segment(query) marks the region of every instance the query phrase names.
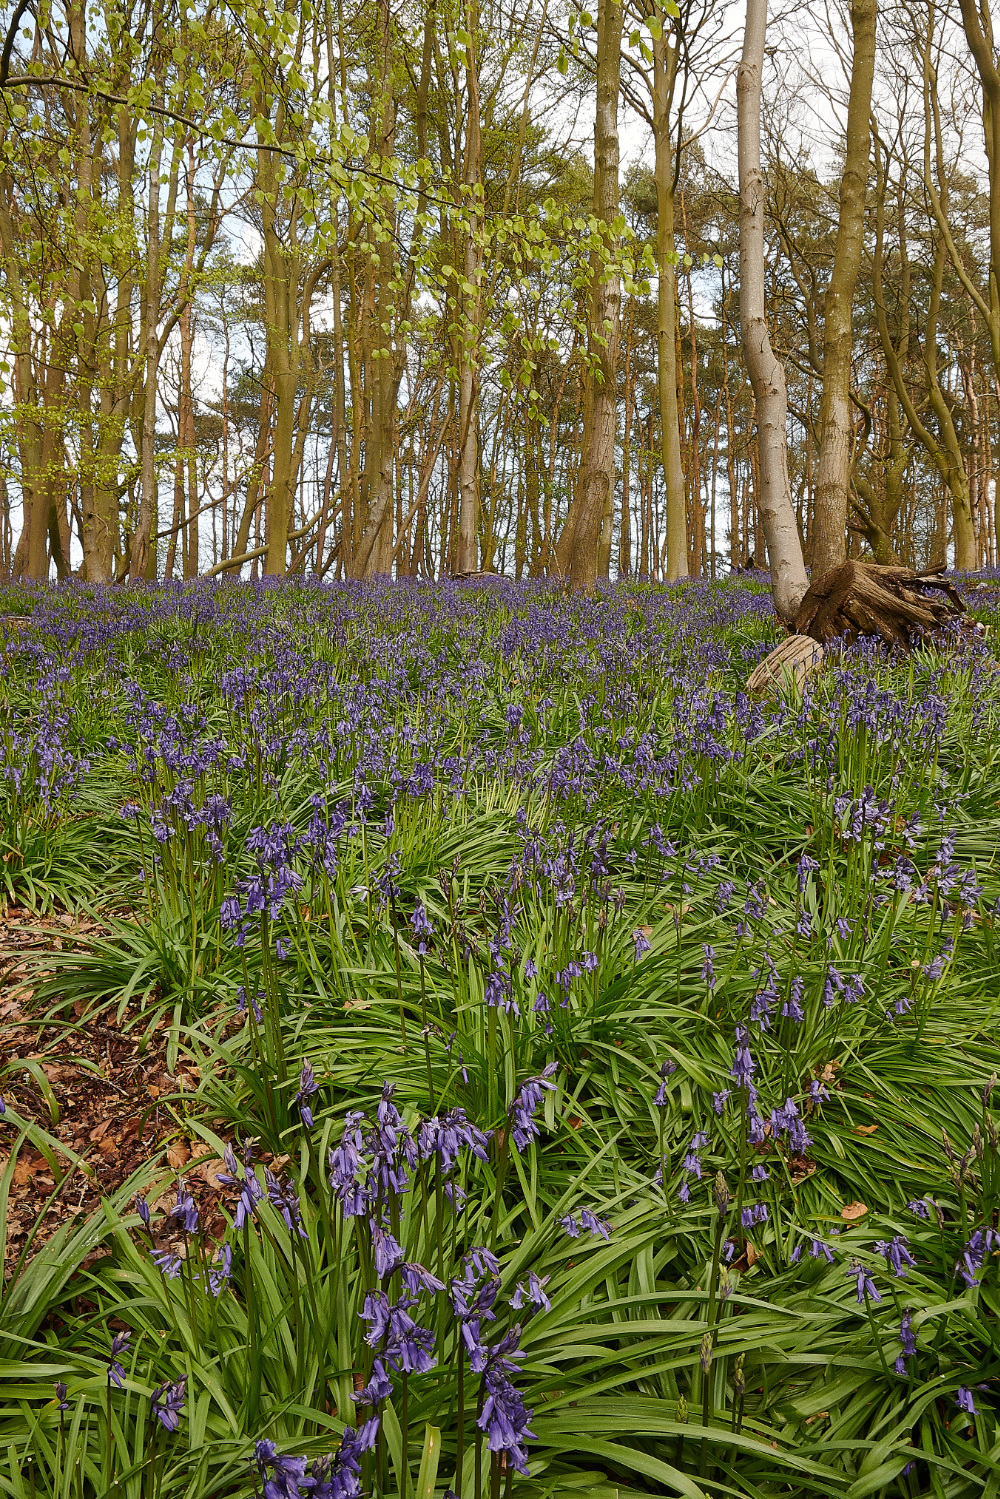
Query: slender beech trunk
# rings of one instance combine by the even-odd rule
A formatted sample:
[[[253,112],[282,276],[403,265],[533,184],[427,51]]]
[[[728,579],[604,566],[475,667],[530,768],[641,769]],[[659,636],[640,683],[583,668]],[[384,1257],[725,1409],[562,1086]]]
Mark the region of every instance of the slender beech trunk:
[[[671,582],[688,574],[688,551],[685,482],[682,461],[676,351],[677,303],[676,254],[674,236],[674,203],[676,174],[671,147],[670,112],[678,49],[669,46],[663,30],[653,41],[653,75],[654,169],[657,203],[656,247],[658,282],[657,307],[657,367],[661,446],[666,496],[666,579]]]
[[[869,120],[874,72],[877,0],[853,0],[850,9],[853,43],[844,171],[841,180],[838,230],[830,281],[826,292],[823,359],[823,382],[819,420],[819,450],[813,524],[810,533],[814,577],[820,577],[846,560],[846,527],[849,501],[853,430],[850,397],[854,297],[862,252],[870,150]]]
[[[567,522],[567,577],[574,591],[592,591],[596,581],[598,542],[609,491],[614,488],[617,411],[617,373],[620,332],[621,277],[616,264],[617,240],[615,225],[619,209],[619,160],[618,107],[620,83],[620,53],[623,21],[620,0],[600,0],[598,15],[597,68],[597,102],[595,122],[595,215],[601,227],[602,247],[593,257],[588,338],[588,398],[585,408],[581,461],[576,493]]]
[[[789,624],[808,586],[790,488],[787,455],[787,391],[783,366],[772,351],[765,316],[764,287],[764,198],[760,146],[762,75],[766,30],[767,0],[747,0],[744,46],[737,76],[738,150],[740,209],[739,219],[742,335],[744,355],[754,392],[758,435],[759,492],[758,507],[765,533],[776,612]]]
[[[459,504],[458,572],[470,572],[478,570],[478,534],[480,508],[478,412],[478,362],[481,313],[481,253],[479,243],[482,148],[478,63],[478,8],[473,0],[466,0],[466,24],[469,41],[466,47],[467,117],[462,184],[462,200],[466,221],[462,226],[464,287],[460,302],[463,316],[458,336],[459,358],[459,447],[458,466]]]

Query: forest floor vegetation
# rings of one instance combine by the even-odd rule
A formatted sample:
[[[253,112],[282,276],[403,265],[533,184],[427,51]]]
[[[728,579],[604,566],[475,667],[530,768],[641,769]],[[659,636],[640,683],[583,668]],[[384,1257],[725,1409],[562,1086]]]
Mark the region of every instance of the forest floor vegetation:
[[[544,583],[352,584],[202,582],[128,588],[0,587],[0,1221],[6,1241],[0,1316],[0,1493],[20,1499],[397,1496],[402,1499],[681,1495],[995,1498],[1000,1490],[1000,962],[1000,682],[995,635],[947,634],[907,655],[866,642],[834,652],[800,690],[755,700],[745,680],[782,634],[762,583],[738,579],[671,587],[621,583],[583,599]],[[958,580],[974,620],[1000,620],[1000,574]]]

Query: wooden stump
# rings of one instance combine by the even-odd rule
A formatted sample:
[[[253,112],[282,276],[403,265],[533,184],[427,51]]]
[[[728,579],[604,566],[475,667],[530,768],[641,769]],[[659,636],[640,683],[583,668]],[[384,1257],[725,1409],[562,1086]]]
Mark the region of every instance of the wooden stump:
[[[853,641],[861,636],[876,636],[888,644],[909,648],[915,638],[922,638],[964,614],[965,606],[953,583],[943,576],[943,568],[930,569],[919,574],[903,567],[848,561],[812,583],[800,604],[794,623],[795,632],[823,643],[842,638]]]
[[[823,645],[806,635],[794,634],[782,642],[759,663],[747,681],[748,692],[763,695],[801,689],[805,681],[821,666],[825,653]]]

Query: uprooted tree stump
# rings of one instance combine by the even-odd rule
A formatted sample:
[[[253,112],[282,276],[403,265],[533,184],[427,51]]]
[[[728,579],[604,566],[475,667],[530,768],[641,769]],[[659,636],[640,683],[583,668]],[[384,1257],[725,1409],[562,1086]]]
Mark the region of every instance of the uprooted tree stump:
[[[863,635],[876,636],[889,645],[911,646],[915,636],[923,637],[965,613],[965,606],[953,583],[945,577],[941,567],[917,573],[903,567],[848,561],[810,585],[800,604],[794,622],[794,631],[824,644],[843,638],[853,640]]]
[[[810,585],[799,606],[793,624],[793,633],[758,664],[748,681],[748,690],[756,693],[800,687],[822,664],[826,646],[837,640],[853,641],[862,636],[875,636],[888,645],[907,648],[965,614],[965,606],[954,584],[944,576],[942,566],[917,573],[903,567],[848,561]],[[970,623],[970,631],[980,629]]]

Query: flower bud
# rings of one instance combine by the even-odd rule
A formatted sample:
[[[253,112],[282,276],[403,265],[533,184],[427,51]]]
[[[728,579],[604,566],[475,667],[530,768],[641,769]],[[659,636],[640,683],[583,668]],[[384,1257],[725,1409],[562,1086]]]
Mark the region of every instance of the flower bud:
[[[730,1191],[721,1170],[715,1177],[714,1190],[714,1198],[716,1207],[720,1216],[724,1216],[727,1212],[730,1200]]]
[[[742,1396],[745,1391],[745,1355],[741,1353],[734,1361],[733,1376],[733,1383],[734,1393],[738,1396]]]
[[[679,1424],[686,1424],[688,1421],[688,1402],[682,1394],[677,1400],[676,1417]]]
[[[713,1349],[713,1342],[711,1332],[706,1332],[701,1340],[700,1351],[700,1361],[703,1372],[707,1374],[711,1368]]]

